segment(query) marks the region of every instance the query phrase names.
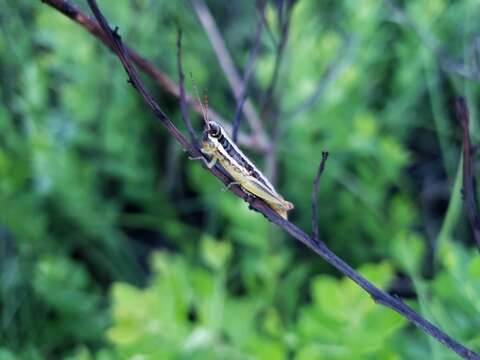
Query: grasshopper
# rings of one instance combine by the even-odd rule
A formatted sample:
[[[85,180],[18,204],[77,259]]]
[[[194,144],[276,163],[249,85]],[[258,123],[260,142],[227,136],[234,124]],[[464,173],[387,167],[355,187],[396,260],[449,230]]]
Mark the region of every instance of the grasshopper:
[[[280,195],[276,191],[273,186],[236,145],[228,135],[224,128],[219,124],[212,120],[208,120],[208,103],[204,107],[200,100],[202,108],[202,114],[205,122],[200,151],[212,158],[208,162],[202,157],[208,168],[212,168],[218,161],[226,171],[234,180],[227,187],[237,184],[248,193],[262,199],[276,212],[283,218],[287,220],[287,212],[294,208],[293,204],[287,201]]]

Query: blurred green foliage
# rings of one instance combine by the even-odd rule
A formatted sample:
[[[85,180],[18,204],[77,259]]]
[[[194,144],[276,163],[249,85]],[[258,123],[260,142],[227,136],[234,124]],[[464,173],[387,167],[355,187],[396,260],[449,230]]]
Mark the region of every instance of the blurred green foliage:
[[[195,162],[189,161],[176,143],[169,138],[125,80],[126,76],[118,61],[86,31],[40,1],[0,0],[0,359],[299,359],[455,359],[454,355],[390,311],[374,303],[364,292],[273,226],[228,192],[221,192],[222,185]],[[442,67],[445,61],[463,62],[477,70],[480,4],[475,0],[400,1],[402,13],[380,1],[296,0],[272,108],[264,119],[267,132],[278,122],[278,189],[295,207],[290,219],[305,229],[310,229],[310,188],[323,149],[332,153],[320,186],[320,234],[328,245],[377,285],[406,299],[414,308],[459,341],[480,352],[480,261],[463,213],[460,192],[460,164],[461,142],[457,124],[452,118],[448,101],[454,95],[465,94],[471,109],[473,140],[479,142],[477,119],[480,85]],[[208,93],[210,105],[226,119],[232,119],[236,104],[210,44],[188,1],[104,0],[99,3],[113,26],[118,24],[123,39],[176,81],[176,24],[180,24],[184,34],[184,67]],[[225,2],[213,0],[207,2],[238,68],[245,67],[257,19],[253,2]],[[257,108],[275,67],[275,44],[264,30],[249,93]],[[178,101],[146,80],[165,112],[183,130]],[[269,1],[265,13],[275,40],[279,38],[277,1]],[[246,149],[261,169],[265,161],[261,155]],[[309,107],[306,100],[319,89],[323,89]],[[195,114],[193,123],[199,132],[202,122]],[[243,120],[242,131],[250,131]]]
[[[155,276],[151,285],[143,291],[126,284],[117,285],[113,288],[114,310],[114,325],[109,331],[109,337],[124,358],[140,355],[147,359],[166,359],[185,358],[208,359],[245,359],[250,358],[273,359],[283,358],[285,353],[293,353],[297,359],[326,358],[349,358],[390,353],[388,341],[406,322],[398,315],[376,306],[363,291],[347,280],[338,281],[329,276],[320,276],[312,281],[312,301],[303,308],[298,319],[286,320],[279,304],[280,299],[268,296],[268,290],[246,291],[241,295],[232,296],[228,289],[227,279],[228,269],[225,256],[231,249],[226,243],[204,238],[202,242],[202,264],[195,266],[188,265],[182,257],[173,257],[165,253],[156,254],[153,263]],[[364,273],[378,284],[387,284],[393,275],[391,266],[383,265],[365,267]],[[356,310],[355,321],[349,321],[353,306]]]

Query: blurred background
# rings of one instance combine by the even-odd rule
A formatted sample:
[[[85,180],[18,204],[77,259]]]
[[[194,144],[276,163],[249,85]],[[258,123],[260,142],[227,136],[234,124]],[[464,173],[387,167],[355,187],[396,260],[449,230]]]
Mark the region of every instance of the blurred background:
[[[388,309],[378,306],[363,292],[303,246],[279,230],[229,192],[222,192],[222,184],[182,151],[132,89],[120,63],[101,42],[57,10],[38,0],[0,0],[0,359],[457,359],[453,354]],[[399,297],[460,342],[480,352],[480,262],[461,198],[462,129],[452,113],[451,98],[464,95],[470,108],[472,143],[479,141],[478,118],[480,87],[480,3],[476,0],[353,1],[349,0],[202,1],[100,0],[99,5],[125,42],[178,85],[177,29],[183,30],[183,62],[186,91],[193,95],[191,72],[201,92],[208,91],[210,109],[231,125],[237,108],[235,92],[220,62],[230,57],[240,79],[252,63],[247,89],[248,98],[240,127],[243,149],[268,175],[284,197],[296,205],[289,218],[309,233],[311,225],[311,186],[323,149],[331,152],[319,190],[320,237],[338,254],[378,286]],[[171,120],[187,135],[174,89],[145,75],[146,84]],[[207,20],[211,16],[226,47],[216,54],[215,29]],[[193,110],[189,113],[198,135],[202,129],[202,118]],[[71,2],[90,15],[84,0]]]

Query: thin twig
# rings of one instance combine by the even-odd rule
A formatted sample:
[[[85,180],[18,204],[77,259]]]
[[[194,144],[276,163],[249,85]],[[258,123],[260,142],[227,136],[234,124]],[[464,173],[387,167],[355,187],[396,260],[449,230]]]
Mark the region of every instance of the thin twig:
[[[259,0],[256,7],[258,16],[260,21],[262,22],[265,29],[272,42],[275,47],[277,46],[277,41],[270,26],[270,25],[267,20],[265,14],[265,8],[267,4],[267,0]]]
[[[281,32],[279,41],[277,42],[274,68],[271,76],[269,84],[261,102],[261,111],[262,117],[265,117],[268,111],[273,95],[280,73],[280,69],[283,58],[284,50],[286,46],[288,39],[291,16],[293,8],[295,1],[289,0],[282,0],[280,3],[279,15],[280,27],[280,32]],[[285,20],[283,14],[283,9],[284,3],[287,3],[287,10],[286,8]]]
[[[265,155],[265,170],[267,178],[271,180],[272,184],[276,184],[277,180],[278,164],[278,143],[280,139],[280,131],[281,129],[279,125],[279,121],[275,121],[271,130],[271,142],[272,144],[269,150]]]
[[[87,0],[89,5],[111,44],[113,48],[123,65],[129,77],[128,81],[139,93],[147,104],[152,110],[156,116],[167,129],[180,143],[184,148],[191,152],[199,154],[199,152],[192,144],[188,142],[163,111],[143,85],[137,72],[129,57],[128,50],[124,47],[118,32],[118,28],[112,30],[108,24],[107,21],[101,13],[97,5],[95,0]]]
[[[280,73],[280,69],[286,45],[288,40],[290,23],[295,0],[280,0],[278,3],[280,34],[280,38],[277,44],[274,68],[269,85],[262,98],[261,102],[261,114],[263,118],[268,118],[272,116],[271,106],[273,95]],[[275,185],[278,167],[278,152],[277,141],[281,136],[280,118],[278,110],[271,127],[271,146],[269,150],[266,154],[266,172],[272,181]]]
[[[183,152],[178,150],[178,144],[176,140],[171,136],[166,146],[166,151],[164,173],[165,171],[164,180],[162,186],[162,191],[166,194],[173,194],[172,191],[178,183],[177,181],[177,177],[179,174],[179,166],[181,157],[183,157]]]
[[[450,337],[434,325],[422,317],[399,299],[384,292],[376,287],[332,252],[322,241],[315,241],[291,222],[282,218],[262,200],[258,198],[253,198],[242,190],[237,184],[229,187],[232,192],[249,203],[251,208],[263,214],[267,219],[276,224],[305,245],[346,276],[350,278],[367,292],[368,292],[374,301],[387,307],[399,313],[418,327],[461,356],[466,359],[480,360],[480,355],[462,345]],[[176,138],[188,153],[193,156],[201,156],[200,151],[187,141],[163,112],[158,105],[144,87],[135,69],[129,59],[126,51],[116,30],[111,29],[98,7],[95,0],[87,0],[89,5],[102,28],[112,43],[116,53],[123,65],[135,90],[137,90],[145,102],[171,135]],[[226,185],[231,180],[215,167],[209,171]]]
[[[69,18],[84,28],[97,38],[101,40],[103,44],[113,51],[108,39],[96,21],[88,16],[74,5],[65,0],[40,0]],[[154,80],[157,85],[158,85],[168,93],[178,98],[180,97],[180,89],[166,74],[161,71],[150,62],[130,48],[124,45],[131,59],[143,72]],[[238,143],[256,152],[265,153],[269,148],[269,144],[258,137],[249,136],[240,131],[238,141]],[[209,114],[211,119],[221,123],[227,131],[231,132],[231,126],[216,112],[210,108]],[[186,95],[186,101],[193,110],[201,115],[201,105],[192,96]]]
[[[320,241],[319,237],[318,220],[318,196],[319,184],[320,178],[323,173],[327,159],[328,159],[329,153],[326,151],[322,151],[322,158],[313,183],[312,196],[312,236],[314,241],[318,242]]]
[[[191,142],[196,145],[197,144],[197,140],[188,112],[187,105],[185,97],[184,82],[184,75],[182,67],[182,33],[179,27],[177,34],[177,62],[179,77],[180,102],[180,106],[183,120],[191,139]]]
[[[231,57],[228,51],[213,17],[210,12],[210,11],[203,0],[190,0],[198,17],[202,25],[213,48],[222,69],[231,88],[237,103],[240,99],[241,95],[242,84],[240,76],[236,69]],[[262,123],[250,100],[246,100],[243,110],[246,118],[250,126],[255,137],[260,138],[262,142],[270,144],[267,136],[263,129]]]
[[[472,229],[473,235],[477,245],[480,251],[480,217],[478,213],[477,199],[475,189],[475,179],[473,171],[473,165],[472,148],[470,139],[469,120],[469,110],[464,98],[459,97],[455,99],[455,108],[456,116],[462,127],[463,131],[463,187],[462,192],[466,210],[470,225]]]
[[[260,43],[261,36],[263,25],[262,21],[258,21],[257,29],[256,30],[254,39],[254,43],[250,51],[249,56],[242,81],[241,88],[240,98],[237,102],[237,107],[235,113],[233,124],[232,136],[232,140],[236,143],[237,142],[238,134],[243,106],[247,98],[248,90],[248,85],[253,68],[257,55]]]

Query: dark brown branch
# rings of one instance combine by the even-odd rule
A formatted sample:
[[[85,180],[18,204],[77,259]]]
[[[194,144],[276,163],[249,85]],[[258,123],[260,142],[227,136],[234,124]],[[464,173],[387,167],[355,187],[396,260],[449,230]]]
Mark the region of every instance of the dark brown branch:
[[[57,10],[84,28],[97,38],[101,40],[103,44],[113,51],[113,49],[106,36],[96,21],[85,14],[77,7],[65,0],[40,0],[44,3]],[[177,98],[180,98],[180,89],[169,77],[157,68],[150,62],[129,47],[124,46],[131,59],[144,73],[154,80],[156,84],[160,86],[163,90]],[[269,148],[269,144],[258,137],[248,136],[243,133],[239,133],[239,143],[250,149],[258,152],[265,153]],[[220,123],[229,131],[231,131],[229,124],[216,112],[210,108],[208,113],[212,119]],[[186,101],[193,109],[196,113],[201,114],[201,105],[192,97],[186,94]]]
[[[118,32],[118,28],[112,30],[103,16],[94,0],[87,0],[89,5],[101,27],[107,36],[108,40],[112,46],[114,51],[122,63],[129,77],[128,81],[140,95],[156,116],[166,128],[170,134],[176,138],[185,149],[189,152],[199,154],[195,147],[187,141],[163,111],[143,85],[138,74],[130,60],[128,50],[124,47]]]
[[[228,187],[232,192],[249,203],[251,208],[263,214],[267,219],[276,224],[296,239],[301,242],[346,276],[351,279],[371,295],[374,301],[387,307],[399,313],[418,327],[461,356],[466,359],[480,360],[480,355],[462,345],[450,337],[434,325],[422,317],[399,299],[384,292],[372,284],[337,256],[321,241],[314,240],[292,223],[282,218],[263,201],[258,198],[254,198],[242,191],[238,184]],[[113,45],[114,50],[124,67],[135,90],[137,90],[145,102],[171,135],[180,142],[183,148],[193,156],[201,156],[200,152],[191,144],[187,141],[163,112],[144,87],[135,69],[132,64],[117,32],[111,29],[98,7],[95,0],[87,0],[89,5],[102,28]],[[215,167],[209,171],[226,185],[231,180]]]
[[[473,171],[473,161],[472,152],[473,152],[470,139],[469,120],[469,110],[464,98],[459,97],[455,99],[455,108],[456,116],[462,127],[463,133],[463,186],[462,193],[465,207],[474,238],[480,251],[480,218],[478,212],[477,199],[475,189],[475,179]]]
[[[184,75],[182,67],[182,42],[181,44],[182,34],[180,27],[177,34],[177,62],[179,77],[180,102],[180,106],[183,120],[191,139],[192,144],[197,144],[197,140],[188,112],[187,104],[185,96],[184,83]]]
[[[235,143],[237,142],[238,134],[243,106],[247,98],[248,90],[248,85],[253,68],[257,55],[260,43],[261,35],[263,26],[263,22],[260,20],[258,23],[254,39],[254,43],[250,51],[249,57],[247,63],[242,81],[241,88],[240,97],[238,101],[233,123],[232,138]]]
[[[329,153],[326,151],[322,151],[322,158],[313,183],[312,196],[312,235],[313,239],[318,243],[320,241],[319,237],[318,228],[318,196],[319,184],[320,178],[323,173],[327,159],[328,159]]]

